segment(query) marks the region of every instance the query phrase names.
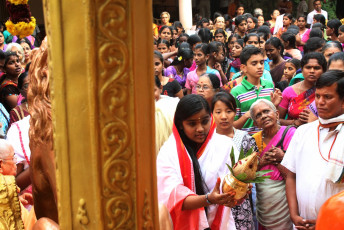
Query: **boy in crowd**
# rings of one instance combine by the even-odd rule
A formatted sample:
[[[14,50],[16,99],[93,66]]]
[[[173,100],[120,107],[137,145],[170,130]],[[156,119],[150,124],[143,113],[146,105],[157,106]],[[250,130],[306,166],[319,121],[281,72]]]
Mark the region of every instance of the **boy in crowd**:
[[[274,94],[274,86],[272,82],[267,80],[261,79],[263,74],[264,66],[264,58],[262,53],[260,49],[254,46],[248,45],[242,51],[240,56],[241,66],[241,70],[245,75],[245,76],[240,85],[237,86],[232,89],[231,93],[235,98],[237,104],[237,108],[234,125],[235,128],[240,129],[246,131],[251,135],[252,135],[260,130],[254,126],[253,121],[250,117],[249,109],[254,102],[259,99],[264,99],[271,100],[275,104],[279,104],[281,97],[281,92],[277,89]]]

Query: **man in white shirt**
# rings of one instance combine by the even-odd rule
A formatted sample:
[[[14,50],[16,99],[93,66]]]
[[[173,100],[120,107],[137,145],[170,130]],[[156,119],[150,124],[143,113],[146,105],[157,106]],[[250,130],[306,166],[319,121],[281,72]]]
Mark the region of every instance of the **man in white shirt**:
[[[327,21],[328,17],[328,13],[324,10],[321,9],[322,5],[321,4],[321,0],[314,0],[313,4],[314,8],[314,10],[308,14],[307,19],[307,24],[310,25],[313,23],[313,18],[315,14],[322,14],[325,18]]]
[[[344,72],[339,70],[330,70],[322,75],[318,80],[316,84],[315,101],[319,116],[319,120],[300,126],[296,131],[281,164],[287,169],[286,187],[286,191],[291,220],[298,229],[315,229],[315,224],[319,210],[323,203],[330,197],[344,190],[344,162],[344,90]]]

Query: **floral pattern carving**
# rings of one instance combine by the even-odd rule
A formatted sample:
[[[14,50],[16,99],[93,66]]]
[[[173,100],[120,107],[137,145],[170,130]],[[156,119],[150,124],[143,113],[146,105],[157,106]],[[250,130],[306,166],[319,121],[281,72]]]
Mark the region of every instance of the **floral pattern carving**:
[[[135,157],[133,154],[133,149],[134,143],[131,134],[132,128],[129,113],[133,113],[133,101],[132,94],[130,94],[133,90],[129,66],[129,54],[130,40],[127,38],[131,28],[128,22],[129,14],[129,1],[123,0],[102,0],[95,1],[97,12],[96,22],[98,59],[97,73],[101,77],[97,79],[98,90],[97,93],[99,105],[99,125],[101,137],[100,144],[101,148],[100,161],[102,166],[100,175],[102,176],[102,204],[105,210],[104,217],[105,229],[135,229],[135,219],[134,204],[133,200],[136,196],[134,187],[135,183],[134,177],[135,173]]]

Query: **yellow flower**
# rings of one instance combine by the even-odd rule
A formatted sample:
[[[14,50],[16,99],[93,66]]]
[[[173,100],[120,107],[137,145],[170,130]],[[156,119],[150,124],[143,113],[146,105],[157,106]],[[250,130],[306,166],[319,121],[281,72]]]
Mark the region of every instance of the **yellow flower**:
[[[343,25],[344,25],[344,18],[340,20]]]
[[[182,60],[182,56],[178,57],[178,60],[181,61]]]
[[[36,24],[36,19],[33,17],[31,17],[31,21],[29,23],[21,22],[14,24],[12,21],[8,20],[5,24],[7,29],[11,34],[20,37],[18,38],[22,38],[28,36],[32,34],[35,28]]]
[[[8,2],[10,2],[12,4],[16,5],[23,4],[27,4],[28,2],[28,0],[8,0]]]

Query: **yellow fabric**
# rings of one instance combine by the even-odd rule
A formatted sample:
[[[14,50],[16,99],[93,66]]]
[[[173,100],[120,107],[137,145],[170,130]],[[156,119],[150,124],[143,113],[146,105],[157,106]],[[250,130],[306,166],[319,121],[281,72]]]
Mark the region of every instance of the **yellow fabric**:
[[[256,133],[252,136],[255,140],[259,151],[259,153],[263,153],[262,152],[266,147],[266,145],[262,140],[262,131],[261,131],[257,133]],[[263,146],[262,143],[262,141],[263,142]]]
[[[25,230],[30,230],[32,229],[34,225],[37,221],[34,210],[34,207],[31,208],[30,213],[21,203],[21,216],[24,224]]]
[[[23,230],[24,228],[23,222],[21,218],[21,211],[20,202],[18,198],[17,187],[15,181],[15,176],[5,176],[0,173],[0,230]]]

